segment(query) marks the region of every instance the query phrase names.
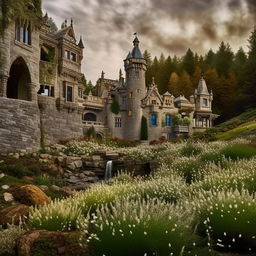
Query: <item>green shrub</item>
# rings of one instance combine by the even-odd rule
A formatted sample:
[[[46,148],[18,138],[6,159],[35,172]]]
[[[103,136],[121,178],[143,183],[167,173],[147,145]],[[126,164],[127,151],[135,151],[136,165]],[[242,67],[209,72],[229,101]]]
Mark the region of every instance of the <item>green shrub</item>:
[[[131,173],[127,172],[119,171],[117,175],[118,176],[116,176],[107,182],[107,184],[111,185],[116,184],[131,183],[135,183],[135,179]]]
[[[118,100],[116,96],[114,98],[113,96],[113,101],[110,107],[112,113],[117,114],[115,115],[119,114],[120,108]]]
[[[189,143],[185,145],[181,150],[180,154],[183,156],[187,157],[196,156],[200,154],[202,152],[202,148],[198,147],[200,146],[194,145],[191,143]]]
[[[36,182],[38,185],[42,185],[49,186],[52,184],[50,180],[50,177],[48,175],[44,174],[41,175],[36,178]]]
[[[224,155],[220,152],[209,152],[201,155],[200,160],[203,162],[210,162],[222,167],[223,168],[227,168],[229,166],[229,162]]]
[[[224,155],[225,157],[230,159],[232,160],[245,159],[249,159],[256,155],[256,148],[249,145],[241,144],[236,144],[234,145],[228,146],[224,148],[220,151],[220,154]]]
[[[96,132],[94,126],[90,127],[86,132],[86,136],[89,138],[91,138],[95,139],[96,137]]]
[[[53,201],[49,204],[38,207],[34,207],[30,212],[28,222],[31,227],[38,229],[43,229],[51,231],[70,231],[77,230],[80,224],[84,223],[84,219],[81,213],[81,209],[78,204],[74,201],[68,199],[60,201],[60,200]]]
[[[113,202],[110,207],[108,206],[98,208],[90,224],[89,235],[88,241],[93,250],[93,255],[120,256],[139,256],[146,255],[150,256],[157,255],[161,256],[174,255],[185,255],[190,251],[189,255],[210,255],[204,252],[199,253],[202,242],[199,237],[192,233],[189,228],[190,222],[190,216],[184,210],[169,204],[164,203],[157,200],[142,201],[144,200],[134,201],[126,199]],[[199,250],[195,251],[196,245]]]
[[[256,200],[245,191],[240,194],[239,192],[221,192],[208,197],[200,207],[198,222],[199,220],[198,232],[202,235],[208,235],[211,246],[217,250],[231,252],[239,252],[248,253],[256,251]]]
[[[141,138],[139,139],[144,140],[148,140],[148,131],[147,120],[145,116],[142,116],[141,123]]]

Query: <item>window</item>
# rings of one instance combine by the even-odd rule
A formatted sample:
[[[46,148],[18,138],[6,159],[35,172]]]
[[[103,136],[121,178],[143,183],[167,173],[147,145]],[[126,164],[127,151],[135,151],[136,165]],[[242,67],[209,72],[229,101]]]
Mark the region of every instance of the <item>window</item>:
[[[70,59],[75,62],[76,62],[76,54],[72,53],[70,55]]]
[[[76,54],[71,52],[67,50],[65,50],[65,58],[73,61],[76,62]]]
[[[167,113],[165,123],[167,127],[170,127],[171,125],[171,116],[172,115],[168,114]]]
[[[155,104],[157,103],[156,100],[152,100],[152,104],[156,105]]]
[[[40,91],[39,89],[38,94],[45,96],[54,97],[54,88],[53,86],[45,85],[40,85]]]
[[[83,90],[82,89],[78,89],[78,94],[79,98],[83,98]]]
[[[140,89],[136,89],[136,92],[139,93],[140,93]]]
[[[157,126],[157,115],[155,114],[151,114],[150,118],[150,122],[151,126]]]
[[[66,98],[66,83],[67,82],[63,81],[63,98]]]
[[[127,100],[126,96],[122,96],[122,104],[125,105],[127,101]]]
[[[140,76],[139,71],[135,71],[135,78],[139,78]]]
[[[206,106],[207,108],[208,104],[208,99],[204,98],[203,99],[203,106]]]
[[[115,128],[121,128],[121,118],[117,117],[115,117]]]
[[[72,102],[73,100],[73,88],[71,86],[67,86],[67,96],[66,100],[69,102]]]
[[[133,94],[131,91],[129,94],[129,98],[132,98]]]
[[[15,40],[16,40],[25,44],[30,45],[31,45],[31,25],[30,23],[26,23],[21,25],[20,21],[16,21],[15,28]]]

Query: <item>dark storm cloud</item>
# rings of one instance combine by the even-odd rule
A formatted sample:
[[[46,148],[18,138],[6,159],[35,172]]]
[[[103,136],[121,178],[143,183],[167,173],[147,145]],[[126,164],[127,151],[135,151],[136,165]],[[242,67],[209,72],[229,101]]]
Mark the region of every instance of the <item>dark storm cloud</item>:
[[[189,48],[200,53],[204,53],[211,47],[216,48],[222,40],[228,42],[231,40],[238,44],[242,39],[247,38],[254,25],[256,17],[256,0],[135,0],[85,0],[69,1],[58,0],[54,1],[50,0],[44,0],[46,10],[64,19],[73,17],[75,22],[76,31],[84,35],[85,41],[95,59],[102,60],[104,52],[113,56],[117,50],[128,51],[131,47],[132,34],[137,31],[143,39],[143,49],[147,49],[155,54],[162,52],[169,54],[183,54]],[[58,4],[63,7],[58,9]]]

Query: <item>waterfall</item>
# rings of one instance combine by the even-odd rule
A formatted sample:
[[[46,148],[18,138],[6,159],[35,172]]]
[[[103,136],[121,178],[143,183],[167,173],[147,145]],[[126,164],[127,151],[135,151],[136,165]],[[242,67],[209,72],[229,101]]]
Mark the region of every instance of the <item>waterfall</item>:
[[[104,179],[107,180],[111,179],[112,177],[113,162],[112,160],[108,161],[107,160],[105,172],[105,176]]]

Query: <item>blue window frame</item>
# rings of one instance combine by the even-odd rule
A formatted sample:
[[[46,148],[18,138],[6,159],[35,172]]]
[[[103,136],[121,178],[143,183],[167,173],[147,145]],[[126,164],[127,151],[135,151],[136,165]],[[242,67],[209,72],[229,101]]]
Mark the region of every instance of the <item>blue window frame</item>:
[[[157,126],[157,115],[155,114],[151,114],[150,122],[151,126]]]
[[[166,115],[165,123],[167,127],[170,127],[171,125],[171,115],[169,114]]]

